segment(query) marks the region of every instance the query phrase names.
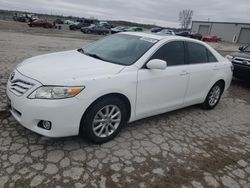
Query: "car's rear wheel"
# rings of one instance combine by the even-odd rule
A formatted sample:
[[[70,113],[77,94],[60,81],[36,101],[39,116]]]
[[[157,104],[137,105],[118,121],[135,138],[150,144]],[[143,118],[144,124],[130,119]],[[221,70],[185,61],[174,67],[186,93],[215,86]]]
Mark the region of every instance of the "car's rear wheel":
[[[217,82],[210,90],[203,104],[202,105],[204,109],[212,109],[216,107],[219,102],[224,89],[223,83],[221,82]]]
[[[104,143],[111,140],[116,136],[117,136],[126,122],[126,118],[127,114],[126,107],[123,101],[118,98],[114,98],[108,97],[100,100],[94,103],[86,113],[83,118],[81,122],[81,131],[80,129],[81,134],[85,136],[91,141],[98,144],[103,143]]]

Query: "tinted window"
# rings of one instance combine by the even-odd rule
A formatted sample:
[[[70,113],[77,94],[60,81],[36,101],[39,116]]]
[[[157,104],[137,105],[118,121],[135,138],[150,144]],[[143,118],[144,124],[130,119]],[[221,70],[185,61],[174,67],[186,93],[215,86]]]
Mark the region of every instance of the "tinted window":
[[[208,50],[207,49],[207,54],[209,62],[218,62],[218,61],[212,53]]]
[[[168,43],[160,48],[151,58],[152,59],[159,59],[163,60],[167,62],[168,66],[180,65],[184,64],[185,55],[184,54],[184,43],[180,41],[174,41],[176,42],[172,42]]]
[[[189,42],[187,42],[187,44],[189,51],[189,63],[192,64],[204,63],[208,62],[207,50],[206,47],[200,44]]]

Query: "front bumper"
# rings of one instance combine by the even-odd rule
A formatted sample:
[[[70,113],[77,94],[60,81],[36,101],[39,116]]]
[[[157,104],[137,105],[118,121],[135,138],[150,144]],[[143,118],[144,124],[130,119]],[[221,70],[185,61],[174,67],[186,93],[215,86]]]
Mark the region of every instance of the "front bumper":
[[[9,99],[10,105],[10,111],[13,116],[20,124],[29,129],[39,134],[49,137],[60,137],[78,135],[81,118],[85,110],[84,106],[76,97],[72,98],[56,100],[36,99],[29,99],[26,97],[42,84],[36,83],[34,87],[27,92],[21,96],[17,96],[10,88],[12,83],[8,80],[7,89],[6,93]],[[38,123],[42,120],[51,121],[52,125],[51,131],[38,127]]]

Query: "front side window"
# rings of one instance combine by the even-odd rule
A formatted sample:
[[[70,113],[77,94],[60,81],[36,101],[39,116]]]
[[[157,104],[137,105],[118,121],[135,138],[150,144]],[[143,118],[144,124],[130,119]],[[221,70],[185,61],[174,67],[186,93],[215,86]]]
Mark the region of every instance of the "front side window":
[[[217,62],[217,60],[211,52],[204,46],[200,44],[192,42],[187,42],[187,45],[189,53],[189,64],[195,64],[204,63],[213,62]]]
[[[163,60],[167,62],[167,66],[183,65],[185,61],[184,43],[181,41],[173,41],[175,42],[170,42],[161,47],[150,59],[158,59]]]
[[[105,61],[116,64],[125,65],[130,65],[134,63],[152,47],[158,40],[146,37],[137,36],[124,34],[117,34],[105,38],[94,43],[78,51],[95,58],[98,58]]]

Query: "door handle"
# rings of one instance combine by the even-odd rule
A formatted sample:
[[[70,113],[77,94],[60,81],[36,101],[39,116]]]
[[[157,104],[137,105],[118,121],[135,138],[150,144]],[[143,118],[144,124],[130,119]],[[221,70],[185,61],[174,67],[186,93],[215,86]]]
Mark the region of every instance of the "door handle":
[[[185,76],[189,74],[187,71],[182,71],[180,74],[180,76]]]

